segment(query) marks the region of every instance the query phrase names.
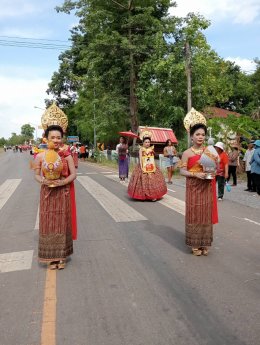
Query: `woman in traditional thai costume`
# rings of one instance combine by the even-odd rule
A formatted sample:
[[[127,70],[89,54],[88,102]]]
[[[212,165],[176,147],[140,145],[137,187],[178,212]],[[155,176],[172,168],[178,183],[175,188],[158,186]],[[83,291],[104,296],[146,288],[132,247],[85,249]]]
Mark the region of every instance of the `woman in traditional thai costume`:
[[[172,178],[174,170],[175,167],[178,161],[177,157],[177,153],[176,149],[173,145],[171,140],[169,138],[166,142],[163,152],[165,159],[165,167],[167,168],[168,176],[168,184],[172,184]]]
[[[125,137],[121,136],[119,140],[119,143],[116,147],[116,151],[118,155],[119,176],[120,180],[120,181],[125,182],[125,179],[128,178],[129,168],[129,162],[128,149],[128,145]]]
[[[54,104],[44,113],[42,120],[42,124],[45,131],[45,135],[48,140],[48,149],[42,152],[37,155],[34,163],[35,177],[36,181],[41,183],[39,215],[39,242],[38,253],[39,261],[45,263],[49,263],[51,269],[63,269],[65,266],[66,258],[70,256],[73,252],[73,239],[77,238],[76,208],[75,201],[75,194],[73,181],[76,177],[76,172],[74,162],[69,150],[65,150],[65,146],[62,143],[63,133],[67,126],[67,119],[65,114]]]
[[[205,149],[203,145],[207,131],[206,124],[198,123],[190,127],[190,134],[193,144],[190,148],[185,151],[182,156],[181,169],[181,174],[186,176],[186,214],[185,219],[186,229],[186,244],[192,248],[192,252],[194,256],[208,255],[208,249],[211,245],[213,240],[213,225],[218,222],[216,190],[216,186],[215,179],[208,179],[209,174],[203,171],[203,167],[200,163],[200,159]]]
[[[164,177],[160,169],[156,166],[154,158],[154,148],[151,144],[151,132],[144,131],[140,136],[143,141],[143,145],[139,151],[139,163],[135,168],[132,174],[129,184],[128,188],[128,192],[129,196],[135,199],[142,200],[150,200],[155,201],[162,198],[167,192],[167,188]]]

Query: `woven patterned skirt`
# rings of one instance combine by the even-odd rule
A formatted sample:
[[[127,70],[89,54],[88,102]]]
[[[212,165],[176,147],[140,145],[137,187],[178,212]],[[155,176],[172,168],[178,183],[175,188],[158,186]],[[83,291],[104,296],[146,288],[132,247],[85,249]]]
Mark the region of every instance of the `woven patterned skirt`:
[[[128,192],[129,196],[135,199],[142,200],[146,200],[161,199],[167,192],[167,188],[164,177],[160,169],[157,166],[155,173],[148,174],[143,172],[139,164],[135,168],[132,174],[129,184],[128,188]]]
[[[50,188],[42,184],[40,195],[40,206],[39,229],[39,242],[38,253],[39,261],[44,262],[63,260],[73,253],[71,210],[70,187],[67,185],[60,187]]]
[[[213,239],[213,223],[212,219],[213,209],[213,201],[212,180],[202,180],[195,178],[186,178],[186,215],[185,219],[186,227],[186,245],[193,247],[211,246]]]
[[[119,159],[118,163],[119,167],[119,178],[128,178],[129,166],[129,159],[127,155],[126,158],[122,160]]]

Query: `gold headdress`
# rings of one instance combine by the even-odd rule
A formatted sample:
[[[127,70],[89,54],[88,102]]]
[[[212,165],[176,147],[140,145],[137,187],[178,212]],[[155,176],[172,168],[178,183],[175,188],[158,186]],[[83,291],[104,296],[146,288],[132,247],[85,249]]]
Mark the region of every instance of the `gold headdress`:
[[[53,125],[59,125],[63,130],[65,132],[68,125],[68,119],[65,113],[54,103],[49,107],[48,107],[42,116],[41,119],[43,129],[46,130],[48,126]]]
[[[142,130],[139,136],[139,137],[142,141],[144,138],[150,138],[151,140],[152,136],[152,132],[148,130],[147,126],[146,125],[145,129]]]
[[[183,122],[184,124],[185,129],[189,132],[191,127],[195,125],[200,123],[206,125],[206,118],[200,113],[193,108],[191,108],[191,109],[187,114],[185,117]]]

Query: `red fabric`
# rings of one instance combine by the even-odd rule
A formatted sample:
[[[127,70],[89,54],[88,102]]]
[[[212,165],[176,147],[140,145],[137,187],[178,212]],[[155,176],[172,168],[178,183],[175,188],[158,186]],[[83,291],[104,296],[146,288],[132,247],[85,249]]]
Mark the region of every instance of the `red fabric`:
[[[217,175],[224,176],[225,166],[226,165],[228,165],[229,161],[228,155],[223,151],[223,152],[219,154],[219,158],[220,160],[219,165],[217,171]]]
[[[167,187],[165,182],[164,177],[160,169],[157,167],[155,172],[150,174],[146,173],[143,173],[142,168],[141,170],[140,164],[137,164],[132,174],[128,187],[128,195],[132,198],[140,200],[146,200],[161,199],[167,192]]]
[[[76,206],[75,191],[74,182],[71,182],[70,185],[70,192],[71,206],[71,210],[72,230],[72,239],[75,240],[77,239],[77,221]],[[68,175],[69,177],[69,172],[68,163],[66,159],[65,161],[65,157],[67,157],[71,154],[69,150],[70,149],[66,150],[63,150],[59,151],[59,155],[60,155],[63,161],[63,164],[64,168],[62,172],[62,175],[67,177]]]
[[[71,211],[72,229],[72,238],[73,240],[77,240],[77,220],[76,207],[75,190],[74,182],[73,181],[70,185],[70,189],[71,207]]]
[[[187,170],[189,170],[198,162],[201,157],[200,155],[196,155],[194,156],[193,156],[188,159],[187,166]]]
[[[80,153],[85,153],[86,151],[85,146],[80,146],[79,151],[80,149]]]
[[[216,182],[214,178],[211,183],[212,189],[212,201],[213,205],[212,210],[212,224],[217,224],[218,222],[218,214],[217,201],[216,186]],[[201,156],[200,155],[196,155],[189,158],[187,164],[187,170],[190,170],[199,160]]]
[[[212,181],[212,197],[213,201],[212,199],[213,204],[212,207],[213,205],[212,212],[212,224],[217,224],[218,222],[218,211],[217,200],[216,185],[216,181],[214,178]]]

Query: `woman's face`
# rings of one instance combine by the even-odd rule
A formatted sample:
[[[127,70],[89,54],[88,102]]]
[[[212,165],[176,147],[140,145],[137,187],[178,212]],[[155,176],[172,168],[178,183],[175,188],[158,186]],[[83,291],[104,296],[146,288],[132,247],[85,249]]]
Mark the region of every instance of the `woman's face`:
[[[172,144],[171,140],[168,140],[168,146],[172,146]]]
[[[60,132],[61,131],[54,130],[52,131],[50,131],[48,135],[48,140],[52,141],[54,143],[55,149],[58,149],[62,143],[62,136]]]
[[[193,141],[193,143],[199,146],[203,144],[205,140],[205,132],[203,128],[198,128],[200,129],[197,129],[191,137]]]
[[[150,147],[150,140],[149,139],[145,139],[143,143],[143,146],[146,148]]]
[[[124,138],[122,137],[120,137],[120,140],[119,140],[122,145],[124,142]]]

